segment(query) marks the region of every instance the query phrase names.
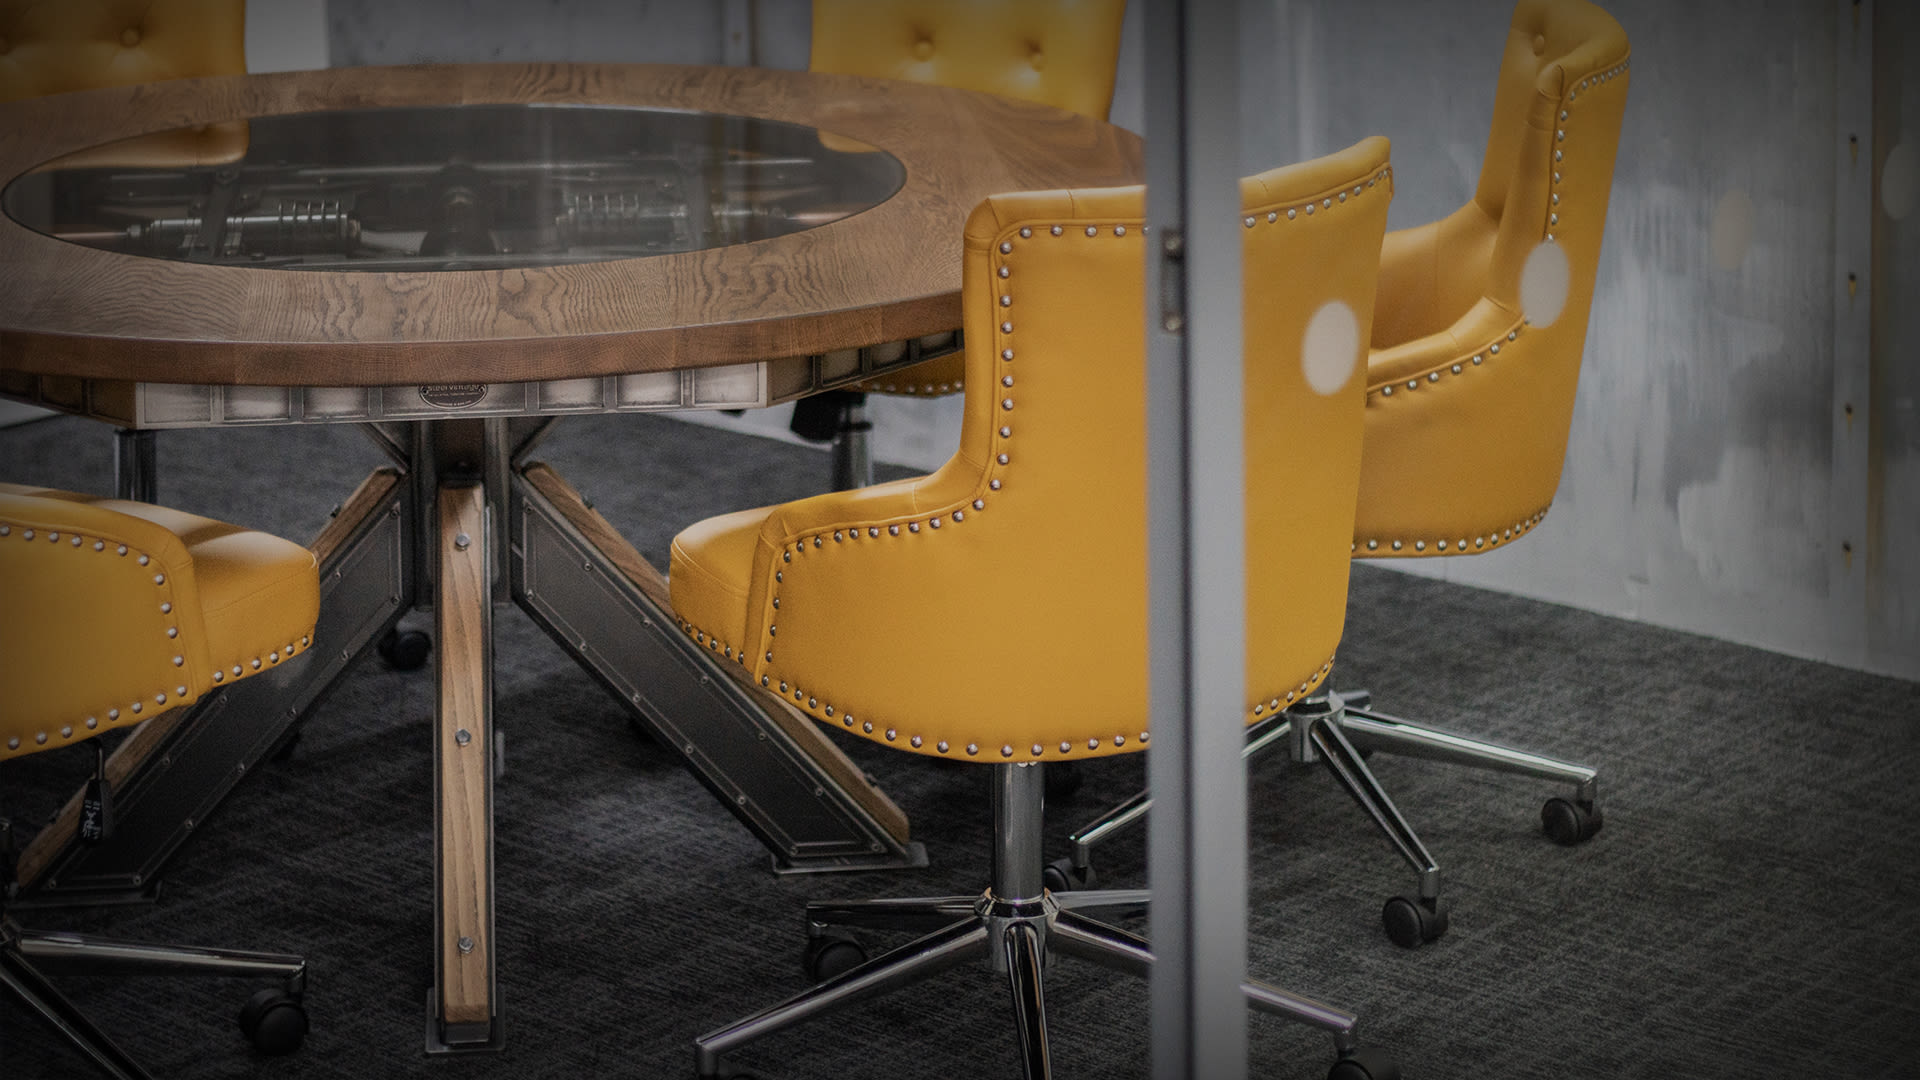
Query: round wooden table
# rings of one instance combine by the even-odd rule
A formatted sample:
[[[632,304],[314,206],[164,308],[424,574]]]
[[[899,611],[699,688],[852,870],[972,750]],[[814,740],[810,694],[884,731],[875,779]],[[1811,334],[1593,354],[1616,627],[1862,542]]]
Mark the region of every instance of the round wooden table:
[[[898,193],[873,209],[817,229],[749,244],[608,263],[437,273],[276,273],[128,256],[57,241],[0,218],[0,366],[35,373],[179,383],[330,386],[543,380],[749,362],[909,339],[958,327],[962,223],[975,204],[994,192],[1135,183],[1142,177],[1140,140],[1123,130],[1064,111],[998,96],[858,77],[756,69],[655,66],[482,65],[330,70],[180,81],[77,93],[0,105],[0,177],[13,178],[53,158],[139,134],[281,114],[394,106],[572,103],[645,106],[758,117],[813,127],[880,147],[900,160],[907,175]]]
[[[431,1052],[498,1048],[502,1042],[493,953],[491,621],[495,603],[514,600],[632,710],[769,849],[782,872],[924,863],[902,814],[806,719],[680,634],[665,598],[664,579],[553,471],[525,456],[555,414],[762,405],[867,377],[958,346],[963,221],[980,199],[1001,191],[1136,184],[1142,178],[1141,141],[1125,131],[1063,111],[985,94],[846,76],[752,69],[661,66],[479,65],[337,70],[191,80],[84,92],[0,105],[0,176],[14,181],[51,161],[122,139],[230,145],[240,122],[315,112],[438,106],[628,106],[749,117],[818,129],[822,146],[862,142],[899,160],[899,189],[869,209],[781,236],[633,258],[456,269],[268,269],[209,258],[159,258],[70,242],[0,216],[0,395],[93,416],[132,430],[230,423],[358,422],[395,461],[367,478],[313,545],[322,560],[323,600],[315,647],[298,662],[137,728],[108,766],[121,791],[122,829],[97,848],[76,844],[77,801],[24,852],[19,873],[26,891],[74,899],[148,890],[168,856],[354,660],[388,634],[405,611],[431,606],[436,615],[436,958],[425,1042]]]

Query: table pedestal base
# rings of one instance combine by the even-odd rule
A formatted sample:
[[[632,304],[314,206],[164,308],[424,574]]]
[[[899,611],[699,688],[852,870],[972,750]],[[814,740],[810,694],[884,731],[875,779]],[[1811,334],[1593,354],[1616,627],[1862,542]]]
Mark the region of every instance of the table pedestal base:
[[[512,599],[619,699],[771,851],[774,870],[784,873],[925,866],[924,848],[908,839],[908,819],[808,718],[746,679],[744,669],[710,655],[681,633],[667,603],[665,578],[548,466],[523,460],[550,422],[491,419],[368,426],[399,467],[374,470],[313,544],[321,569],[321,610],[314,648],[277,670],[234,685],[135,729],[108,760],[121,819],[112,839],[91,847],[77,842],[79,793],[21,855],[21,906],[145,899],[168,860],[246,774],[297,733],[297,725],[349,668],[415,606],[436,611],[435,822],[436,919],[434,987],[429,997],[428,1052],[498,1050],[502,1044],[493,926],[491,618],[494,604]]]

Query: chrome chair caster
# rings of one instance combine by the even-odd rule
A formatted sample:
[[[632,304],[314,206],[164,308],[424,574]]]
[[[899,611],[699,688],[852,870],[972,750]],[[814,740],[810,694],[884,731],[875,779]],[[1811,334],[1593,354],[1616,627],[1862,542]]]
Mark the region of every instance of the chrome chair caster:
[[[1382,919],[1387,935],[1396,945],[1410,949],[1435,941],[1446,933],[1450,922],[1449,907],[1442,899],[1425,899],[1402,895],[1389,898],[1383,907]]]
[[[1046,889],[1055,893],[1063,893],[1078,890],[1090,890],[1098,888],[1098,877],[1091,865],[1076,866],[1071,857],[1062,857],[1051,862],[1043,869],[1042,882]]]
[[[377,652],[394,670],[405,671],[417,670],[424,665],[431,650],[432,642],[429,635],[422,631],[394,629],[383,636],[377,644]]]
[[[1392,1058],[1376,1049],[1362,1048],[1343,1054],[1329,1070],[1328,1080],[1399,1080],[1401,1074],[1397,1064]]]
[[[1576,845],[1593,837],[1602,827],[1605,818],[1593,800],[1571,799],[1557,796],[1547,799],[1541,811],[1542,828],[1546,835],[1555,842],[1564,846]]]
[[[260,1053],[273,1056],[285,1055],[299,1048],[309,1029],[308,1016],[300,999],[282,989],[267,989],[255,993],[244,1005],[238,1017],[238,1022],[242,1032]]]
[[[861,965],[869,958],[867,950],[858,938],[850,932],[829,928],[809,936],[802,960],[804,974],[815,983],[823,982]]]

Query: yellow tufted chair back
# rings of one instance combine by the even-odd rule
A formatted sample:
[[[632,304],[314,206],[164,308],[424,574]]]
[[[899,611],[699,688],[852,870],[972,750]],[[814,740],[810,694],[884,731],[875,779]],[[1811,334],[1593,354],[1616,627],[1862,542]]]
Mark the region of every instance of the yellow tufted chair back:
[[[191,703],[214,687],[271,669],[309,646],[318,608],[318,579],[314,554],[290,541],[159,506],[0,483],[0,695],[0,760],[79,741]]]
[[[1112,98],[1126,0],[814,0],[810,70],[936,84],[1035,101],[1105,120]],[[956,353],[859,386],[861,390],[918,395],[943,395],[962,387],[965,359]]]
[[[79,90],[182,78],[245,73],[245,0],[0,0],[0,101]]]
[[[1520,0],[1512,18],[1501,65],[1491,133],[1473,202],[1440,221],[1390,234],[1385,241],[1368,379],[1366,443],[1354,545],[1359,556],[1402,557],[1485,552],[1529,530],[1542,518],[1557,488],[1565,454],[1627,88],[1629,45],[1621,25],[1589,0]]]
[[[963,299],[968,364],[961,447],[935,474],[706,520],[675,538],[670,579],[673,607],[697,640],[819,720],[908,751],[985,762],[1074,759],[1140,749],[1146,737],[1144,191],[1141,187],[996,195],[974,210],[965,228]],[[1248,720],[1291,700],[1323,677],[1343,627],[1351,518],[1361,438],[1361,356],[1372,315],[1378,256],[1391,190],[1386,139],[1372,138],[1338,154],[1244,180],[1247,469]]]
[[[1125,0],[814,0],[810,70],[935,84],[1017,97],[1105,120],[1111,103]]]
[[[0,0],[0,102],[35,96],[183,78],[245,74],[245,0]],[[184,166],[223,164],[240,159],[247,149],[248,131],[245,122],[230,122],[190,130],[158,132],[83,151],[59,160],[59,167]]]

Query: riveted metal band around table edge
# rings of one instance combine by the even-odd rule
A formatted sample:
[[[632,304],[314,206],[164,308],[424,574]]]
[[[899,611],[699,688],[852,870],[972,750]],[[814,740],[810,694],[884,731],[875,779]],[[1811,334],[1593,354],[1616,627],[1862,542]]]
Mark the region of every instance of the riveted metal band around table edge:
[[[341,387],[142,383],[0,370],[0,398],[106,421],[125,428],[148,430],[183,428],[424,420],[463,417],[648,412],[766,407],[900,370],[962,349],[961,333],[954,332],[815,355],[785,357],[747,364],[533,382]]]

